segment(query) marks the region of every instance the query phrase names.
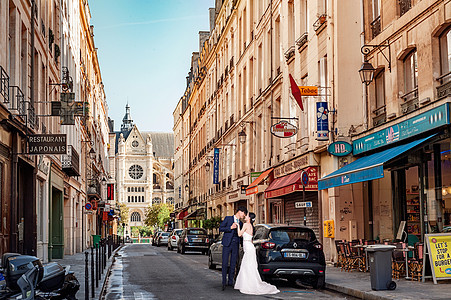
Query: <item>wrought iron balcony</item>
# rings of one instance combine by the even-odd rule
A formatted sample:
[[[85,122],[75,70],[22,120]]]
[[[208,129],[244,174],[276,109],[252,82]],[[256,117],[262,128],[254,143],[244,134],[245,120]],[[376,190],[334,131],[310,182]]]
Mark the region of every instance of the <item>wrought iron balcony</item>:
[[[308,34],[306,31],[301,37],[296,40],[296,44],[298,48],[298,51],[301,51],[303,49],[304,45],[306,45],[308,41]]]
[[[382,106],[373,111],[373,115],[374,113],[375,117],[373,117],[373,126],[376,127],[380,125],[385,123],[387,118],[386,117],[386,105]]]
[[[373,39],[378,35],[381,33],[381,19],[379,15],[378,17],[371,22],[372,37]]]
[[[295,52],[295,46],[293,45],[294,46],[290,46],[284,54],[284,55],[286,59],[286,61],[289,61],[293,56],[294,58]]]
[[[403,114],[407,114],[419,108],[418,87],[410,92],[401,97],[404,101],[405,102],[401,104],[401,110]]]
[[[5,103],[9,103],[9,77],[5,69],[4,70],[2,66],[0,66],[0,96],[4,97],[3,98],[3,102]]]
[[[404,15],[407,12],[411,9],[412,5],[412,0],[398,0],[399,7],[400,11],[400,16]]]
[[[325,14],[323,14],[319,16],[318,19],[314,22],[313,27],[317,34],[323,30],[326,27],[327,23],[327,15]]]
[[[68,151],[66,155],[62,155],[62,170],[69,176],[80,176],[79,169],[79,155],[75,149],[72,145],[68,145]]]
[[[447,97],[451,95],[451,72],[441,76],[439,79],[441,83],[441,85],[437,87],[437,99],[441,99]]]

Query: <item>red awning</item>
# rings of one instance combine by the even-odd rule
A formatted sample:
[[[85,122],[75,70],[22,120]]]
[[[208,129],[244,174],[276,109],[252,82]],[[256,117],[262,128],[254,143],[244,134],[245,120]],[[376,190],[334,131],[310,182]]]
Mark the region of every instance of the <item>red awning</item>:
[[[302,191],[303,189],[301,177],[303,170],[300,170],[296,172],[276,179],[268,187],[265,191],[265,198],[273,198],[299,191]],[[309,176],[309,183],[304,190],[308,191],[317,191],[317,167],[310,167],[305,170]]]
[[[246,195],[251,195],[257,193],[258,190],[257,186],[273,171],[273,168],[271,168],[267,170],[260,174],[260,176],[255,179],[246,189]]]
[[[188,208],[187,208],[183,210],[179,213],[178,212],[177,219],[179,220],[183,220],[186,215],[187,217],[188,213]]]

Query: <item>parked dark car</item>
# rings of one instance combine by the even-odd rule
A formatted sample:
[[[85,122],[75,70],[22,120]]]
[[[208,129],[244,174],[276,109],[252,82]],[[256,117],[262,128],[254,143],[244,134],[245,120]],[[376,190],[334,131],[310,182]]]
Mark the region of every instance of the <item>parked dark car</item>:
[[[217,240],[214,241],[211,245],[208,252],[209,257],[208,262],[208,267],[211,269],[216,269],[217,266],[221,267],[222,263],[222,248],[223,250],[222,241],[223,233],[221,232]],[[237,269],[238,267],[236,274],[238,273],[239,266],[244,253],[242,248],[240,244],[240,246],[239,255],[237,265]]]
[[[285,278],[293,282],[299,279],[304,280],[311,284],[314,288],[324,288],[326,264],[323,247],[317,239],[312,229],[302,226],[272,225],[260,224],[255,226],[253,242],[256,248],[257,253],[258,267],[260,273],[264,279],[275,277]]]
[[[208,238],[206,230],[202,228],[185,228],[182,233],[178,241],[177,248],[177,252],[183,254],[187,251],[199,251],[203,253],[203,254],[207,254],[209,248],[210,242],[209,238]]]

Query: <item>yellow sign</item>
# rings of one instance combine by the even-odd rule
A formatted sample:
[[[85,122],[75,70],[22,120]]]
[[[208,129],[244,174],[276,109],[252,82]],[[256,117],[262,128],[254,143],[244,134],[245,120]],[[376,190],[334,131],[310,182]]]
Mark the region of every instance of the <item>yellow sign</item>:
[[[304,96],[317,96],[318,94],[318,87],[314,86],[298,86],[301,92],[301,95]]]
[[[451,279],[451,233],[444,233],[442,234],[427,234],[425,235],[431,266],[434,283],[436,284],[436,280],[441,279]]]
[[[334,220],[325,220],[324,223],[324,237],[328,238],[332,238],[336,237],[334,235],[335,230],[334,225]]]

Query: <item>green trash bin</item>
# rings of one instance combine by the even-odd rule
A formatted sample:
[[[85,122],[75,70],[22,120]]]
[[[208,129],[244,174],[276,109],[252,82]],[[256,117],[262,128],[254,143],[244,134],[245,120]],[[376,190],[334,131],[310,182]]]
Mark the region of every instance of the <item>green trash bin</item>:
[[[93,241],[93,246],[98,247],[99,242],[100,244],[101,235],[92,235]]]

